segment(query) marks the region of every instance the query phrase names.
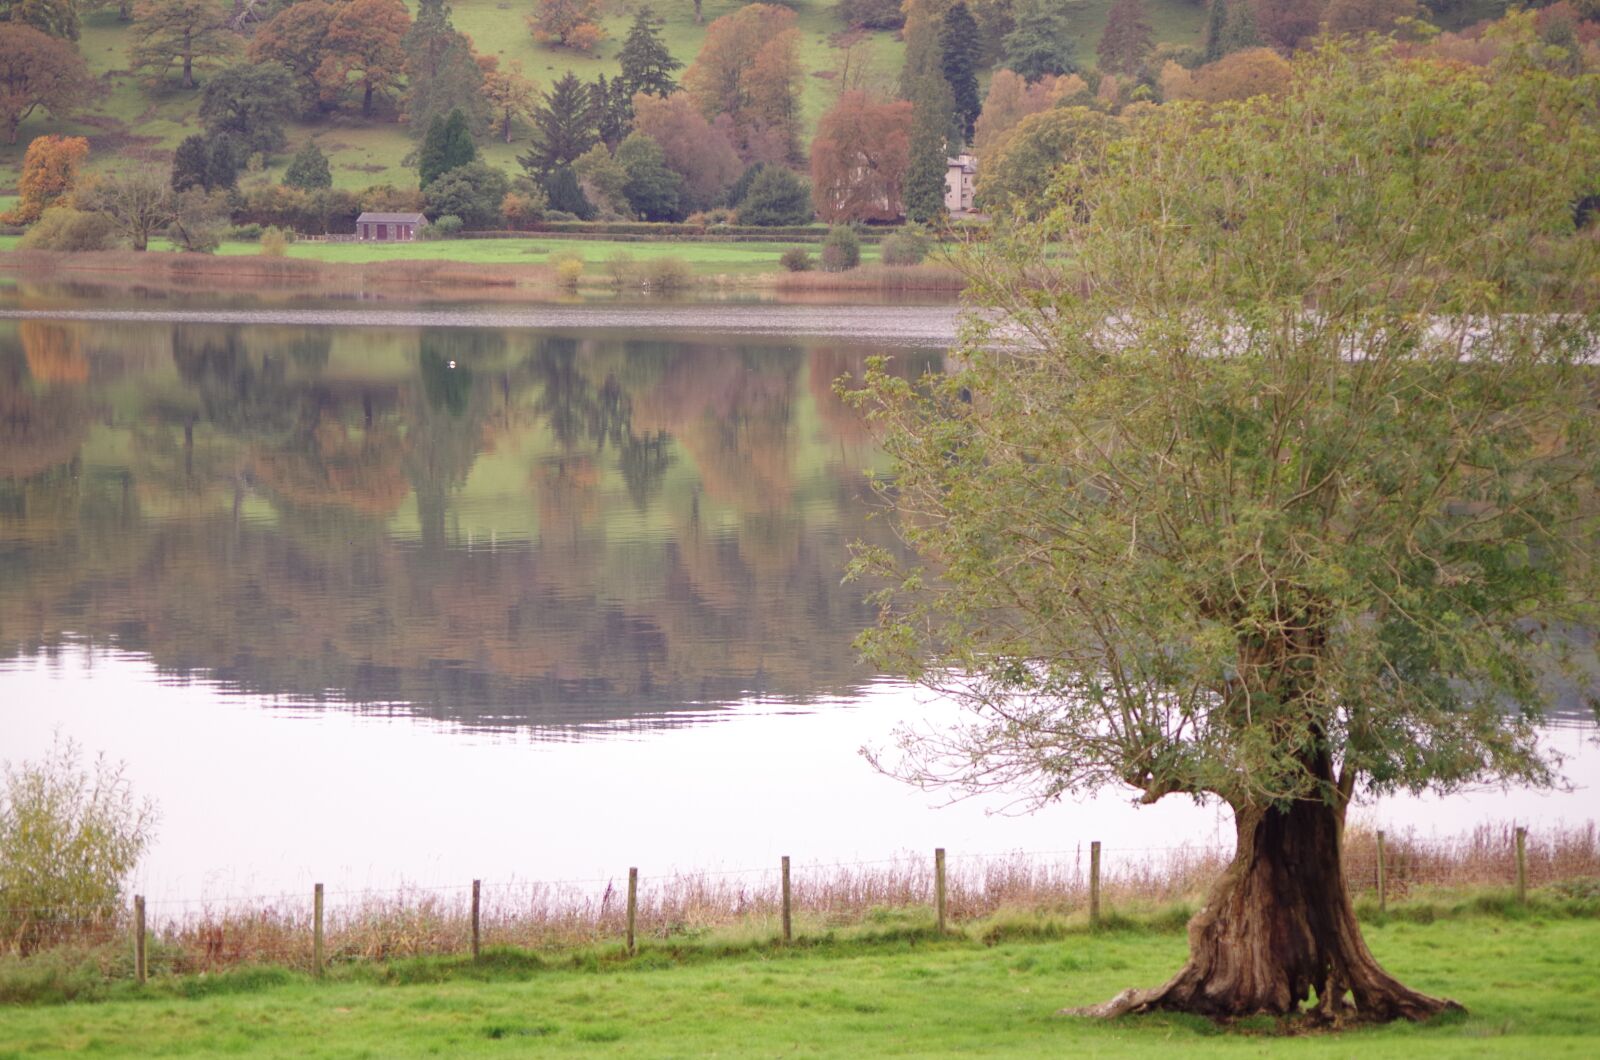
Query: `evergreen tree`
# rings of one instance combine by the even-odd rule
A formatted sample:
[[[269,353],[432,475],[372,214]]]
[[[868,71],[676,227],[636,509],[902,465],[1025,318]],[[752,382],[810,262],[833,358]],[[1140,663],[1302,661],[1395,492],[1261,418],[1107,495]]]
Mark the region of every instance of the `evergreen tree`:
[[[320,188],[328,188],[332,186],[331,170],[327,158],[315,143],[309,141],[294,157],[285,174],[283,184],[308,190]]]
[[[955,126],[963,142],[971,142],[977,117],[981,109],[977,73],[981,58],[981,42],[977,24],[965,3],[958,1],[945,13],[941,28],[942,72],[953,96]]]
[[[405,105],[406,114],[414,132],[430,128],[433,118],[458,109],[466,115],[470,128],[486,129],[489,121],[489,107],[483,91],[484,75],[466,38],[453,27],[451,7],[443,0],[420,0],[415,19],[401,44],[406,55],[405,70],[408,86]]]
[[[246,143],[231,134],[221,133],[208,138],[207,144],[208,152],[205,187],[208,191],[233,188],[236,184],[238,172],[242,169],[249,153]]]
[[[1031,82],[1044,75],[1060,75],[1075,72],[1077,68],[1075,43],[1065,9],[1053,0],[1023,0],[1016,11],[1014,29],[1003,38],[1004,65]]]
[[[1141,0],[1115,0],[1109,12],[1107,24],[1097,50],[1100,69],[1104,72],[1137,76],[1154,44],[1152,29],[1145,19]]]
[[[1204,59],[1206,63],[1214,62],[1222,57],[1225,32],[1229,16],[1226,0],[1212,0],[1209,6],[1204,38]]]
[[[206,137],[196,134],[182,140],[174,153],[170,181],[172,189],[180,192],[193,187],[207,188],[210,153]]]
[[[638,11],[619,54],[621,73],[616,80],[625,88],[628,99],[640,92],[665,98],[678,87],[672,74],[684,65],[672,56],[661,39],[660,30],[664,24],[647,4]]]
[[[418,154],[419,187],[425,189],[443,174],[476,160],[477,150],[471,136],[466,115],[458,109],[450,112],[447,118],[435,117],[430,123]]]
[[[561,164],[545,175],[543,182],[550,210],[568,212],[582,220],[593,219],[595,208],[584,195],[570,164]]]
[[[682,177],[666,166],[664,152],[658,143],[644,134],[635,132],[627,136],[616,150],[616,160],[628,174],[623,191],[632,210],[644,221],[674,221],[681,218],[681,197]]]
[[[615,148],[632,129],[633,119],[632,95],[620,76],[608,82],[604,74],[600,74],[590,88],[590,107],[594,116],[596,135],[610,148]]]
[[[930,74],[922,78],[912,99],[913,113],[910,141],[910,161],[904,185],[904,202],[907,219],[927,224],[945,217],[945,180],[948,166],[947,141],[950,114],[953,108],[950,87],[941,76]]]
[[[1239,0],[1228,9],[1228,16],[1221,37],[1221,56],[1242,50],[1261,46],[1261,40],[1256,26],[1253,5],[1246,0]]]
[[[569,165],[597,142],[598,136],[590,89],[569,71],[545,95],[545,102],[533,113],[532,147],[526,154],[519,156],[518,161],[531,176],[542,179],[559,168]],[[558,210],[566,207],[555,206],[555,197],[552,193],[552,206]]]
[[[739,206],[738,221],[744,225],[773,226],[799,225],[809,223],[814,216],[810,186],[806,181],[792,171],[780,165],[767,165],[762,167],[751,183]]]

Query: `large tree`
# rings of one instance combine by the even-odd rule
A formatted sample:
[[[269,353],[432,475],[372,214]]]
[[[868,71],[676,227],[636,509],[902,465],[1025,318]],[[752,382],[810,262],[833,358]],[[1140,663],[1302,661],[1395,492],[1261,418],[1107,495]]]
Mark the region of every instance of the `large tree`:
[[[445,116],[455,109],[462,109],[475,129],[486,129],[490,118],[489,105],[483,94],[484,75],[467,38],[453,27],[451,7],[442,0],[419,0],[413,24],[401,43],[405,54],[404,72],[407,83],[405,113],[414,135],[421,136],[435,116]]]
[[[255,31],[247,55],[254,64],[278,64],[291,73],[305,109],[312,111],[324,105],[317,74],[325,53],[325,41],[331,26],[338,13],[338,7],[330,0],[300,0],[283,8]]]
[[[239,50],[240,38],[229,26],[221,0],[140,0],[133,8],[132,42],[128,50],[129,69],[144,72],[159,84],[176,65],[180,72],[180,83],[186,90],[197,87],[194,74],[196,67],[216,66]]]
[[[1128,126],[1125,146],[1071,172],[1045,221],[998,232],[970,268],[973,296],[985,307],[953,373],[920,389],[876,372],[868,385],[895,465],[891,497],[922,566],[908,569],[884,551],[862,550],[856,569],[890,579],[867,651],[880,664],[942,689],[973,713],[950,733],[909,733],[887,767],[928,784],[1017,786],[1041,802],[1108,785],[1129,785],[1146,803],[1170,796],[1221,800],[1234,811],[1235,857],[1189,925],[1190,960],[1164,987],[1126,992],[1092,1013],[1173,1010],[1219,1017],[1297,1014],[1329,1022],[1431,1017],[1452,1004],[1405,987],[1383,970],[1362,942],[1340,852],[1345,811],[1359,795],[1550,780],[1552,765],[1537,742],[1542,663],[1561,664],[1564,627],[1593,625],[1600,418],[1595,413],[1600,316],[1590,295],[1600,244],[1574,231],[1569,203],[1594,186],[1600,138],[1592,89],[1539,68],[1528,22],[1492,69],[1458,67],[1330,46],[1297,60],[1295,91],[1223,108],[1159,107]]]
[[[941,55],[941,71],[951,90],[954,104],[954,117],[962,142],[970,142],[981,106],[978,90],[978,75],[981,59],[981,43],[976,22],[966,5],[958,0],[944,15],[939,36]]]
[[[145,251],[152,235],[165,229],[175,218],[175,194],[165,173],[157,166],[146,163],[95,177],[76,195],[80,208],[97,212],[110,219],[116,230],[128,239],[134,251]]]
[[[80,22],[77,0],[0,0],[0,22],[31,26],[49,35],[63,39],[75,41],[79,38]]]
[[[419,187],[425,190],[441,175],[469,164],[477,160],[478,154],[465,114],[459,110],[454,110],[446,117],[435,117],[430,123],[418,152]]]
[[[799,36],[794,11],[769,4],[753,3],[717,19],[708,26],[701,50],[685,72],[683,86],[708,120],[727,113],[735,131],[736,146],[743,149],[760,135],[773,130],[783,139],[786,155],[797,151],[800,119],[799,101],[801,72],[798,58]]]
[[[583,52],[592,51],[606,35],[600,23],[600,0],[535,0],[535,12],[526,18],[534,40],[542,44]]]
[[[92,84],[86,65],[71,45],[28,25],[0,22],[0,124],[5,128],[7,144],[16,144],[21,123],[42,106],[58,120],[69,114],[88,97]]]
[[[1142,0],[1115,0],[1109,12],[1106,26],[1096,50],[1100,68],[1103,72],[1133,76],[1138,75],[1154,45],[1153,30],[1145,18]]]
[[[538,105],[538,91],[535,83],[524,75],[521,64],[513,61],[507,69],[501,69],[499,56],[478,56],[478,63],[483,73],[483,94],[492,111],[492,126],[507,144],[512,141],[512,128],[515,121],[529,119]]]
[[[666,98],[677,89],[673,74],[684,65],[672,55],[661,38],[660,31],[664,23],[656,16],[649,5],[644,5],[636,14],[618,57],[621,72],[619,78],[630,97],[639,93]]]
[[[402,0],[348,0],[338,6],[322,41],[323,49],[314,76],[323,102],[336,104],[352,92],[360,92],[362,116],[371,117],[376,99],[385,97],[400,85],[406,57],[402,44],[412,25],[412,20]]]
[[[526,154],[519,156],[518,161],[531,176],[542,179],[558,169],[569,165],[597,142],[596,124],[588,88],[569,71],[545,94],[544,102],[533,114],[532,146]]]
[[[906,217],[914,222],[925,223],[941,220],[947,213],[945,202],[950,116],[953,111],[953,98],[948,84],[936,69],[920,78],[913,90],[908,167],[904,181],[904,205]]]
[[[811,152],[811,175],[813,199],[818,216],[828,223],[897,220],[904,212],[902,187],[910,162],[912,106],[908,101],[876,102],[861,92],[848,92],[820,119]]]
[[[634,129],[648,136],[662,147],[665,164],[684,178],[681,193],[684,207],[691,211],[708,209],[721,201],[723,194],[740,178],[743,168],[737,152],[724,131],[708,122],[685,93],[680,91],[661,99],[640,92],[633,97]]]
[[[270,152],[283,146],[285,140],[282,125],[294,109],[296,98],[290,73],[278,63],[232,65],[211,78],[205,86],[199,111],[201,121],[209,136],[228,134],[238,138],[251,151]]]
[[[1052,0],[1018,0],[1013,29],[1002,39],[1005,65],[1031,82],[1045,75],[1060,75],[1074,72],[1077,66],[1076,47],[1071,24],[1064,6]]]
[[[85,138],[50,135],[33,138],[25,152],[18,187],[18,200],[13,210],[0,215],[0,219],[9,224],[33,224],[46,209],[69,200],[77,184],[81,167],[89,152],[88,142]]]

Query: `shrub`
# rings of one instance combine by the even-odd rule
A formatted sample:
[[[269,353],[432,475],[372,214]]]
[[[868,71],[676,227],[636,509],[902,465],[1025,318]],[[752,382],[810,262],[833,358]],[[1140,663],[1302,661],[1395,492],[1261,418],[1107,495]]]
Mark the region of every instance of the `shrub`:
[[[282,229],[272,225],[262,232],[260,238],[260,253],[265,256],[274,257],[282,257],[286,255],[287,246],[289,241]]]
[[[236,225],[229,229],[227,238],[237,241],[255,241],[261,239],[264,229],[260,223],[251,223]]]
[[[0,802],[0,945],[25,954],[87,922],[114,921],[121,904],[123,883],[150,842],[156,813],[151,802],[136,802],[119,766],[97,757],[91,770],[83,766],[76,743],[58,740],[40,760],[5,765]]]
[[[883,264],[893,266],[905,266],[919,264],[923,262],[931,250],[932,242],[925,230],[918,226],[909,226],[902,231],[894,234],[884,240],[881,250],[881,259]]]
[[[809,271],[815,266],[810,252],[804,247],[795,246],[784,251],[780,258],[780,263],[788,272],[802,272]]]
[[[619,251],[612,254],[606,259],[604,267],[611,279],[614,286],[621,287],[625,285],[632,279],[635,269],[635,263],[632,255],[624,251]]]
[[[738,209],[738,221],[743,225],[778,226],[802,225],[811,221],[814,215],[809,184],[795,173],[780,166],[768,166],[755,177]]]
[[[53,206],[46,209],[24,236],[20,244],[21,249],[65,251],[93,251],[111,249],[116,243],[114,223],[102,213],[84,211],[65,206]]]
[[[551,258],[555,267],[558,280],[562,285],[571,288],[575,289],[585,269],[585,261],[582,256],[570,251],[565,251]]]
[[[544,211],[544,220],[548,222],[580,222],[578,216],[568,211],[557,209],[548,209]]]
[[[691,286],[693,281],[692,269],[683,259],[675,257],[662,257],[647,262],[643,269],[643,281],[646,286],[659,290],[675,290]]]
[[[434,240],[442,240],[454,238],[460,233],[463,227],[463,221],[458,215],[446,214],[435,219],[432,223],[421,228],[419,234],[423,239]]]
[[[822,244],[821,255],[821,263],[824,271],[833,272],[847,271],[860,265],[860,245],[859,240],[853,228],[847,225],[836,225],[830,229]]]
[[[735,210],[725,207],[717,207],[691,214],[686,220],[688,224],[707,227],[733,225],[737,220],[737,214]]]

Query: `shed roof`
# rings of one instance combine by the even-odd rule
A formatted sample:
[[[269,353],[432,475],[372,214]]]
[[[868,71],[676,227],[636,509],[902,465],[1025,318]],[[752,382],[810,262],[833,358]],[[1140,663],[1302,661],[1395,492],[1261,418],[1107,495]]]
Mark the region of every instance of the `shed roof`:
[[[426,223],[426,219],[422,213],[414,212],[403,213],[377,212],[362,212],[357,219],[357,223],[369,222],[378,223]]]

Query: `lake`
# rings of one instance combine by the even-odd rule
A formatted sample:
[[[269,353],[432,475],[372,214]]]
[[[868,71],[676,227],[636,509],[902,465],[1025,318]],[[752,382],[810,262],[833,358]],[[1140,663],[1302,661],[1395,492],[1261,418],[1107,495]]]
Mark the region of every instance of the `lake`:
[[[1184,844],[1228,845],[1232,825],[1213,808],[1172,800],[1135,810],[1120,792],[1019,816],[995,800],[953,805],[875,774],[858,753],[906,721],[942,725],[951,709],[860,666],[851,640],[873,618],[860,586],[841,582],[849,541],[895,542],[865,480],[883,462],[861,417],[834,394],[834,381],[886,352],[898,372],[940,371],[957,316],[952,306],[319,304],[231,297],[88,297],[81,289],[0,288],[0,758],[30,758],[60,734],[127,764],[134,787],[160,803],[160,834],[137,885],[168,901],[303,891],[316,879],[337,889],[616,876],[627,868],[733,870],[796,861],[872,860],[942,844],[955,852],[1070,851],[1094,838],[1125,858]],[[1392,827],[1453,834],[1486,819],[1546,823],[1600,819],[1593,722],[1573,689],[1552,710],[1549,739],[1570,757],[1571,792],[1488,791],[1441,799],[1392,799],[1357,812]]]

